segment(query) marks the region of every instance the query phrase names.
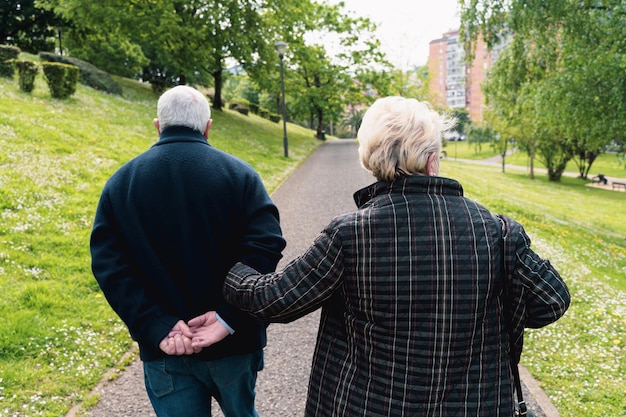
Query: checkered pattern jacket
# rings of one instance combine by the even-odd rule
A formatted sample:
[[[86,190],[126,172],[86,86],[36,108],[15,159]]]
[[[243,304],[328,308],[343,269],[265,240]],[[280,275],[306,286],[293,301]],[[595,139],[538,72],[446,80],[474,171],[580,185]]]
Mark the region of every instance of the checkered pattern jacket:
[[[511,298],[517,303],[506,311],[503,293],[505,281],[501,272],[501,224],[484,207],[464,197],[461,185],[456,181],[439,177],[413,176],[392,183],[378,182],[356,193],[357,211],[339,216],[330,223],[305,253],[291,262],[279,273],[262,275],[240,263],[230,271],[223,291],[228,301],[262,319],[273,322],[290,322],[322,306],[321,321],[313,360],[305,416],[432,416],[487,417],[513,415],[513,390],[509,367],[509,355],[506,313],[510,313],[516,329],[545,326],[563,315],[569,304],[568,289],[555,269],[531,250],[529,238],[518,223],[507,218],[505,229],[510,255],[505,266],[516,283]]]

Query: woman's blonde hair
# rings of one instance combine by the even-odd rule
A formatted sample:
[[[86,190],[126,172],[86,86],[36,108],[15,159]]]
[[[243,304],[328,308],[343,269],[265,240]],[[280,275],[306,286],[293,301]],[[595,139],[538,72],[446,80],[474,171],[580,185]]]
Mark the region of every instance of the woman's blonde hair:
[[[418,174],[425,174],[429,156],[434,153],[438,160],[441,149],[443,132],[452,128],[455,123],[454,119],[433,110],[427,102],[393,96],[377,99],[364,115],[357,137],[359,144],[359,153],[361,165],[379,180],[392,181],[400,177]]]

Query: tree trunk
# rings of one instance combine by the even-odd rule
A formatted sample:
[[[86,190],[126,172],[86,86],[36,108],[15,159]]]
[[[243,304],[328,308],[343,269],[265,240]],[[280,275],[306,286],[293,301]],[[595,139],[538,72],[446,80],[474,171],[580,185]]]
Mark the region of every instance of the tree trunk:
[[[325,140],[324,124],[322,123],[324,122],[323,117],[323,109],[319,108],[316,109],[317,117],[317,121],[316,138],[320,139],[321,140]]]
[[[502,173],[505,173],[505,159],[507,154],[508,148],[508,140],[506,140],[505,139],[504,144],[501,154],[502,169]],[[458,142],[458,137],[457,140]]]
[[[222,69],[220,65],[220,68],[212,73],[214,80],[214,90],[213,105],[213,109],[217,110],[222,111]]]
[[[587,179],[592,165],[596,158],[604,151],[600,150],[597,150],[599,151],[590,151],[586,153],[586,171],[585,171],[583,176],[582,177],[583,179]]]
[[[548,177],[549,181],[554,182],[560,182],[560,180],[564,171],[564,168],[558,168],[554,169],[549,169],[548,172]]]
[[[530,179],[534,179],[534,168],[535,148],[535,143],[536,142],[532,141],[530,151],[530,176],[529,174]]]

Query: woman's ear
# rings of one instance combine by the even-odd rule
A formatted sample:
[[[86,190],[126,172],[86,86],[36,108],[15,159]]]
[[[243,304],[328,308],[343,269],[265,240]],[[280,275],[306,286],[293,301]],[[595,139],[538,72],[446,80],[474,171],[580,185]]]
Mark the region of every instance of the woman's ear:
[[[426,174],[430,176],[437,176],[439,175],[440,165],[440,161],[439,156],[438,154],[433,152],[429,155],[426,168]]]

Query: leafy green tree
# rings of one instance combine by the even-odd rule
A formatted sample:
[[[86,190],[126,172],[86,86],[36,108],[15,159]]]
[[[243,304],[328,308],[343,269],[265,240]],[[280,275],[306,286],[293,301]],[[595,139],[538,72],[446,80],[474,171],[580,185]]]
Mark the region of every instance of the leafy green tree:
[[[474,148],[476,153],[480,152],[482,148],[483,144],[488,144],[494,142],[495,138],[497,134],[493,129],[487,126],[483,127],[474,125],[468,129],[467,136],[468,143],[470,143]]]
[[[316,137],[323,140],[327,126],[331,123],[340,124],[348,104],[367,102],[367,84],[359,80],[359,76],[378,62],[384,69],[384,58],[379,49],[379,42],[374,36],[375,25],[368,19],[351,17],[344,14],[342,5],[319,4],[308,0],[277,0],[264,15],[264,21],[274,41],[266,42],[272,48],[275,41],[282,40],[288,44],[288,50],[285,56],[285,82],[289,117],[298,120],[308,120],[308,125],[316,130]],[[271,93],[276,99],[280,98],[280,83],[277,54],[272,50],[274,56],[259,54],[268,58],[266,62],[260,60],[245,68],[261,88]],[[329,46],[323,39],[333,39],[335,46]]]
[[[513,138],[520,146],[530,154],[530,177],[534,178],[534,137],[530,134],[532,126],[526,127],[522,126],[528,119],[522,111],[522,99],[526,86],[534,84],[529,81],[534,78],[539,79],[543,78],[543,71],[536,71],[528,64],[532,61],[526,60],[530,53],[527,49],[521,38],[516,37],[511,40],[508,48],[502,53],[489,73],[489,77],[483,87],[488,107],[485,113],[485,120],[498,134],[502,139],[497,146],[504,165],[509,142]]]
[[[258,56],[264,41],[265,27],[261,16],[266,4],[272,2],[241,0],[162,0],[156,2],[149,0],[138,0],[131,2],[120,0],[103,0],[96,2],[85,2],[81,0],[40,0],[48,7],[82,25],[75,31],[74,46],[78,51],[93,50],[92,54],[115,58],[115,62],[129,62],[119,58],[125,54],[130,60],[128,71],[134,72],[137,64],[143,65],[140,77],[150,82],[159,90],[175,84],[197,83],[205,85],[212,79],[215,90],[212,107],[219,110],[222,106],[221,89],[226,62],[230,59],[246,64]],[[112,39],[114,47],[96,46],[99,38]],[[88,32],[89,36],[81,39],[80,34]]]
[[[316,126],[316,138],[325,139],[325,127],[326,121],[325,116],[331,113],[336,115],[342,112],[345,104],[340,94],[348,89],[348,84],[352,82],[351,77],[328,59],[322,47],[318,46],[307,46],[303,45],[294,53],[294,57],[300,64],[292,71],[295,76],[297,95],[292,93],[293,111],[302,118],[310,116],[310,126]]]
[[[128,38],[118,36],[118,34],[105,32],[85,33],[80,34],[72,28],[67,31],[73,35],[68,37],[66,44],[72,56],[88,62],[102,70],[112,74],[130,78],[141,78],[143,69],[148,66],[150,62],[139,45],[130,41]],[[76,38],[81,39],[76,42]]]
[[[5,44],[18,46],[21,50],[35,54],[41,51],[50,51],[54,50],[56,35],[55,27],[62,23],[55,13],[39,7],[35,4],[35,0],[3,0],[0,4],[0,44]]]
[[[319,4],[310,0],[161,0],[157,2],[146,0],[127,2],[120,0],[103,0],[96,2],[85,2],[81,0],[40,0],[56,12],[82,25],[74,33],[89,34],[82,38],[75,36],[74,49],[83,53],[90,51],[92,56],[115,57],[115,62],[125,62],[123,70],[133,72],[138,64],[142,65],[141,78],[151,82],[158,90],[173,84],[192,82],[207,86],[211,79],[214,89],[213,108],[222,109],[222,85],[226,66],[233,62],[239,63],[258,87],[278,99],[280,90],[277,54],[274,50],[274,43],[279,39],[289,43],[290,52],[285,58],[290,116],[309,121],[317,130],[317,136],[323,138],[326,124],[340,121],[345,104],[364,94],[354,82],[361,70],[383,60],[378,41],[373,34],[374,25],[367,19],[344,16],[341,5]],[[329,35],[337,37],[338,51],[329,52],[318,38]],[[97,39],[111,39],[111,47],[97,47]],[[130,59],[119,59],[124,54]],[[144,64],[143,57],[150,63]]]
[[[589,1],[561,0],[542,2],[491,0],[475,0],[462,3],[462,19],[468,51],[478,36],[483,36],[490,47],[495,46],[504,36],[513,35],[513,40],[506,53],[501,56],[491,72],[487,88],[487,95],[501,120],[518,127],[518,132],[525,132],[526,138],[517,138],[546,163],[551,181],[559,181],[568,158],[574,159],[578,165],[581,177],[586,177],[593,161],[612,139],[623,135],[626,112],[624,106],[626,95],[626,44],[623,34],[623,23],[626,16],[626,5],[620,0]]]
[[[355,138],[362,121],[365,112],[365,108],[359,107],[353,106],[355,105],[350,105],[347,112],[342,121],[342,126],[349,128],[349,137]]]
[[[457,122],[455,128],[455,130],[461,133],[466,133],[466,130],[469,129],[471,122],[469,116],[469,111],[464,108],[451,108],[450,112]]]
[[[255,104],[260,104],[260,95],[261,91],[253,83],[248,75],[244,73],[245,74],[233,74],[227,77],[224,84],[223,98],[227,101],[234,99],[241,98]]]

